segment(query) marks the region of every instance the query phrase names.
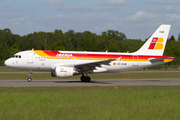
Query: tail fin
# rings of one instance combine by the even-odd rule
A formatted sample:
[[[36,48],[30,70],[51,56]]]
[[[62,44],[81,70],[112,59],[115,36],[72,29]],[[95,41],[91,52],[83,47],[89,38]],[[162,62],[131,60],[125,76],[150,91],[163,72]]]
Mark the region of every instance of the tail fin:
[[[168,35],[170,30],[171,25],[161,25],[155,32],[145,43],[139,50],[134,53],[134,54],[143,55],[160,55],[162,56],[164,52],[165,47],[167,40]]]

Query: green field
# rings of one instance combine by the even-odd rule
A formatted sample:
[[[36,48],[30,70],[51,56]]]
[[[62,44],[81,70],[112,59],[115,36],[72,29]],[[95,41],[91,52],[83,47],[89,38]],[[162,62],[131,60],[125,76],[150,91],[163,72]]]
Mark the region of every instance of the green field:
[[[45,87],[35,88],[37,87],[29,88],[0,88],[0,119],[3,120],[60,120],[122,120],[131,120],[129,119],[138,120],[176,120],[180,119],[180,87],[176,86],[163,87],[157,86],[126,87],[120,86],[118,90],[115,90],[114,87]]]
[[[105,73],[93,74],[89,74],[92,80],[96,80],[96,79],[100,80],[109,79],[150,79],[159,78],[157,79],[166,78],[180,78],[180,71],[179,69],[175,69],[157,70],[146,70],[140,69],[142,70],[131,71],[123,73]],[[28,77],[29,71],[25,71],[17,70],[5,67],[0,67],[0,80],[26,80]],[[74,76],[69,78],[55,78],[51,77],[51,73],[49,72],[33,72],[32,79],[35,80],[79,80],[81,76],[81,75]]]
[[[3,87],[0,88],[0,120],[67,120],[128,120],[132,119],[133,120],[176,120],[180,119],[180,86],[118,86],[119,89],[117,90],[113,87],[103,87],[98,86],[94,87],[26,87],[28,88],[15,87],[11,88]],[[124,73],[100,74],[92,74],[89,76],[93,79],[97,79],[101,80],[108,79],[140,79],[163,78],[180,78],[180,71],[173,71],[135,71]],[[28,76],[28,72],[16,71],[12,71],[7,69],[0,72],[0,80],[25,80]],[[54,79],[58,80],[63,78],[54,78],[50,76],[50,73],[40,73],[34,72],[32,76],[33,80],[45,80]],[[64,79],[65,80],[79,80],[79,76],[73,76],[75,77]]]
[[[89,76],[93,79],[91,80],[96,80],[96,79],[100,80],[109,79],[148,79],[159,78],[157,79],[166,78],[180,78],[180,73],[179,71],[173,72],[171,71],[167,72],[163,72],[153,71],[155,72],[149,71],[151,72],[136,72],[118,73],[111,73],[89,74]],[[1,72],[0,75],[0,80],[26,80],[28,77],[29,72]],[[79,80],[81,76],[81,75],[74,76],[69,78],[57,78],[51,77],[51,73],[49,72],[45,73],[41,72],[40,73],[34,72],[32,78],[34,80],[71,80]]]

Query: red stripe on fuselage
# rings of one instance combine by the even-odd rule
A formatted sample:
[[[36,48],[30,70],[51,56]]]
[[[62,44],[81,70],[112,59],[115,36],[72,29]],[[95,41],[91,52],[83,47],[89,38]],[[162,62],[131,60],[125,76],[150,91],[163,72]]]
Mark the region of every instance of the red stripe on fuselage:
[[[50,56],[53,57],[55,57],[59,54],[68,54],[68,55],[72,54],[71,58],[72,57],[81,58],[99,58],[116,59],[120,57],[122,58],[120,59],[132,59],[135,57],[132,57],[135,55],[130,55],[116,54],[100,54],[102,53],[93,54],[86,52],[88,53],[82,53],[84,52],[80,53],[69,53],[71,52],[66,53],[62,52],[64,53],[57,51],[47,51],[43,50],[43,52],[44,52]],[[142,59],[157,58],[164,58],[169,56],[160,56],[144,55],[136,55],[134,56],[138,56],[138,59]]]
[[[43,50],[43,52],[44,52],[48,55],[52,57],[56,57],[57,54],[61,52],[57,51],[49,51]]]

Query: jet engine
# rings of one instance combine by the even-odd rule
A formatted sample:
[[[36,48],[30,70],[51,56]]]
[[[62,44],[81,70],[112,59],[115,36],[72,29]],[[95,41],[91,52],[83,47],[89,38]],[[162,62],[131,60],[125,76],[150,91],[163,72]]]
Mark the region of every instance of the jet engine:
[[[73,67],[56,67],[54,71],[51,71],[51,76],[54,77],[58,77],[63,78],[68,77],[72,77],[75,72]]]

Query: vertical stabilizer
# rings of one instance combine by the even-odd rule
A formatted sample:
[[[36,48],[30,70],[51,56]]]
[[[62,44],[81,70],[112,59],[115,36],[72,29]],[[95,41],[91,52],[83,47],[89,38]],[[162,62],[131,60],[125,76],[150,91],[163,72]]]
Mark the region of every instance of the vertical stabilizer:
[[[139,50],[134,53],[134,54],[141,55],[163,55],[167,40],[171,25],[161,25],[155,32],[145,43]]]

